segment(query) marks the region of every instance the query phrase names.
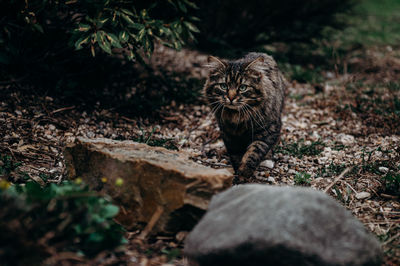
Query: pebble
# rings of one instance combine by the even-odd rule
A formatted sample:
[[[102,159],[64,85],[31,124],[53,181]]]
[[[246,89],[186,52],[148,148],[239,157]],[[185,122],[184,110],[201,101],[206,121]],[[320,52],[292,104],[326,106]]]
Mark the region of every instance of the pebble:
[[[337,140],[344,144],[345,145],[349,145],[353,143],[354,143],[355,139],[354,136],[346,134],[345,134],[342,133],[337,135]]]
[[[289,169],[288,172],[290,174],[296,174],[296,171],[292,169]]]
[[[355,197],[360,200],[363,199],[369,198],[371,195],[369,192],[360,192],[356,194]]]
[[[94,133],[90,131],[86,133],[86,136],[89,138],[94,138],[95,137],[95,133]]]
[[[381,166],[381,167],[378,168],[380,172],[387,173],[389,170],[389,168]]]
[[[321,164],[325,164],[328,160],[330,158],[326,157],[320,157],[322,158],[318,158],[318,163]]]
[[[275,182],[275,178],[271,176],[269,176],[267,180],[269,182],[275,183],[273,182]]]
[[[267,160],[263,161],[259,164],[262,166],[266,167],[270,169],[273,169],[275,164],[274,161],[270,160]]]

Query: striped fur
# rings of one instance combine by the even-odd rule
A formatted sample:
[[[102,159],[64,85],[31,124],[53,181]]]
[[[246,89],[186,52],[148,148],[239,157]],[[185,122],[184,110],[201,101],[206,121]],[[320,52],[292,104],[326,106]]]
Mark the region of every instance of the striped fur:
[[[265,156],[278,141],[281,128],[281,113],[283,108],[286,83],[273,58],[265,54],[259,53],[250,53],[241,59],[233,61],[226,61],[210,56],[208,66],[210,74],[204,87],[205,94],[219,125],[224,143],[230,156],[231,162],[237,176],[236,183],[247,182]]]

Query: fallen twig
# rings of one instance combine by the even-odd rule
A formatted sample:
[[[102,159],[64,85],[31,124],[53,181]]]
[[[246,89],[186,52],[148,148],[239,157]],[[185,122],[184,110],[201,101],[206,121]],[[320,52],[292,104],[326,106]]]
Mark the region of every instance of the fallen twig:
[[[336,183],[338,181],[344,177],[344,175],[348,173],[351,169],[351,167],[346,168],[337,178],[335,178],[333,182],[324,189],[324,192],[327,193]]]
[[[150,220],[139,236],[138,238],[142,240],[146,239],[148,235],[159,220],[161,216],[164,211],[164,208],[160,206],[157,206],[157,208]]]
[[[73,109],[76,107],[74,106],[69,106],[71,107],[66,107],[57,109],[51,112],[51,114],[53,114],[64,111]]]

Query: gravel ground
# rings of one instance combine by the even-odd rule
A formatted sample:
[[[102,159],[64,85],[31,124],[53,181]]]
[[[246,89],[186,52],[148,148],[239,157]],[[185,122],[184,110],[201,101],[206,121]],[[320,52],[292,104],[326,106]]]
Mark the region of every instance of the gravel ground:
[[[381,126],[382,130],[363,115],[340,107],[356,101],[346,88],[349,78],[341,76],[332,79],[321,87],[308,84],[291,83],[283,116],[283,126],[280,144],[275,148],[275,152],[259,168],[252,182],[280,185],[307,185],[330,194],[362,221],[369,230],[378,236],[384,247],[386,265],[400,265],[400,213],[399,192],[387,191],[383,177],[389,172],[400,173],[400,135],[396,128]],[[127,117],[112,110],[102,109],[100,103],[87,112],[83,106],[66,105],[55,97],[29,94],[11,84],[3,86],[0,98],[0,153],[6,154],[23,163],[19,170],[27,173],[29,177],[40,183],[44,183],[43,176],[48,177],[46,182],[60,182],[64,177],[63,147],[79,136],[94,138],[102,137],[121,140],[147,140],[151,144],[162,143],[167,146],[190,152],[194,161],[217,168],[229,168],[228,158],[215,121],[210,115],[210,109],[201,98],[196,104],[180,104],[173,101],[159,110],[156,117],[149,118]],[[173,237],[159,236],[144,242],[136,238],[139,232],[131,232],[127,235],[130,242],[125,251],[119,254],[102,254],[90,262],[105,265],[126,261],[122,264],[160,265],[175,257],[170,263],[184,266],[188,262],[178,254],[183,245],[184,231]],[[185,50],[177,52],[159,46],[150,63],[156,75],[160,69],[177,72],[201,79],[207,74],[201,67],[207,56],[195,51]],[[16,172],[6,178],[16,183],[25,181]],[[347,169],[346,175],[340,174]]]

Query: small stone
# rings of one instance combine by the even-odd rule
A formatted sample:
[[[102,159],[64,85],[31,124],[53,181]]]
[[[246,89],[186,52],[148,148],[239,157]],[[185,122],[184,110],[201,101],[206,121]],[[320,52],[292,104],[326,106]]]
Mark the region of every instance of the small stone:
[[[289,156],[285,155],[282,157],[282,162],[288,162],[290,158]]]
[[[181,231],[177,233],[175,237],[178,242],[181,242],[185,239],[189,232],[185,231]]]
[[[274,167],[274,163],[275,165],[274,161],[270,160],[264,160],[266,161],[262,161],[260,164],[260,166],[266,167],[270,169],[273,169]]]
[[[271,176],[269,176],[267,180],[269,182],[274,183],[275,182],[275,178]]]
[[[320,164],[324,164],[330,159],[327,157],[320,157],[322,158],[318,158],[318,163]]]
[[[296,174],[296,171],[293,169],[289,169],[288,172],[288,174]]]
[[[338,135],[337,138],[338,141],[345,145],[349,145],[353,143],[354,143],[355,139],[354,136],[342,133]]]
[[[54,131],[56,129],[55,125],[51,124],[49,126],[49,130]]]
[[[378,168],[380,172],[385,173],[387,173],[389,170],[389,168],[381,166],[381,167]]]
[[[369,198],[371,195],[369,192],[360,192],[356,194],[355,197],[360,200],[363,199]]]

